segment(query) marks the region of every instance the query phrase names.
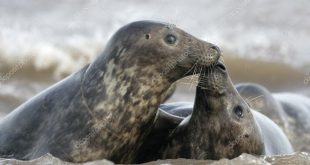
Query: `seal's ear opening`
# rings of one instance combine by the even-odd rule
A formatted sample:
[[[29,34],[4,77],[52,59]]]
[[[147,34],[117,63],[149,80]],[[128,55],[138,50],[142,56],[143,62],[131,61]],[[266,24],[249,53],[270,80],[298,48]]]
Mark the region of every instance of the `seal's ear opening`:
[[[149,34],[145,34],[145,37],[147,40],[151,38],[151,35]]]

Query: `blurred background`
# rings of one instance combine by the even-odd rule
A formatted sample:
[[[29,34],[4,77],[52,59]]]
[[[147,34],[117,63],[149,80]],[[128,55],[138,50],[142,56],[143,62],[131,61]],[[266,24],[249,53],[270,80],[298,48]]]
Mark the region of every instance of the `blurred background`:
[[[286,0],[224,0],[220,1],[212,0],[198,0],[194,1],[182,0],[169,1],[159,0],[154,1],[146,0],[113,1],[101,0],[64,0],[60,1],[36,0],[0,0],[0,117],[6,114],[23,102],[50,85],[56,82],[90,62],[103,50],[106,43],[114,32],[123,25],[138,20],[152,20],[172,23],[199,38],[217,45],[222,49],[225,61],[234,83],[245,82],[256,82],[265,86],[273,92],[293,92],[308,95],[310,94],[310,23],[309,19],[310,13],[310,0],[298,0],[294,1]],[[195,82],[190,79],[180,81],[177,91],[169,101],[192,101],[194,97]]]

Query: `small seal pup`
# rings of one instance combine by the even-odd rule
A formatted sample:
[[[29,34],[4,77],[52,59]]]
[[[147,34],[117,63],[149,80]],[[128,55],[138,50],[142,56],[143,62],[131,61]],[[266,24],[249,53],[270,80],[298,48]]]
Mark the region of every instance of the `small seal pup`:
[[[220,63],[208,74],[202,74],[196,90],[196,96],[192,115],[183,120],[170,136],[167,144],[164,148],[162,158],[180,158],[203,159],[209,159],[234,158],[243,153],[247,153],[257,155],[262,155],[287,154],[293,152],[291,145],[287,138],[278,126],[265,116],[255,111],[252,111],[247,104],[235,89],[228,75],[224,65]]]
[[[299,94],[287,93],[272,93],[264,87],[260,85],[252,83],[243,83],[236,85],[236,87],[239,93],[248,103],[250,107],[258,111],[267,116],[280,126],[288,137],[293,146],[296,151],[303,151],[310,152],[310,146],[304,144],[310,144],[310,124],[309,120],[310,116],[310,99],[307,97]]]
[[[17,108],[0,122],[0,157],[21,159],[25,160],[36,158],[48,152],[54,156],[66,161],[77,162],[82,162],[99,159],[108,159],[118,163],[131,163],[145,137],[148,133],[156,115],[159,104],[167,97],[167,89],[177,80],[194,73],[194,69],[206,67],[216,63],[220,55],[219,48],[212,44],[198,39],[178,28],[168,24],[149,21],[138,21],[127,25],[118,30],[112,37],[101,54],[90,64],[56,84],[37,95]]]
[[[288,118],[284,110],[279,102],[275,99],[270,91],[264,87],[258,84],[252,83],[240,83],[235,86],[240,95],[241,95],[251,108],[267,116],[283,129],[285,133],[288,128],[288,122],[287,120]]]
[[[144,158],[139,157],[138,161],[141,162],[159,159],[173,159],[178,158],[201,159],[216,159],[227,158],[231,159],[236,157],[243,153],[247,153],[257,155],[263,155],[286,154],[294,152],[287,138],[280,128],[273,122],[265,116],[260,113],[250,109],[248,105],[238,93],[234,87],[228,75],[224,65],[219,63],[211,71],[201,75],[199,85],[197,86],[194,107],[191,115],[187,117],[169,134],[169,130],[171,130],[171,126],[176,125],[171,121],[166,123],[170,124],[166,130],[163,125],[160,129],[166,131],[165,134],[161,134],[161,139],[166,137],[167,141],[161,143],[161,148],[157,151],[153,151],[146,147],[151,154],[146,153]],[[180,121],[176,118],[181,116],[169,106],[161,106],[160,111],[165,111],[165,113],[174,112],[171,116],[169,120]],[[190,110],[188,109],[189,103],[184,103],[178,104],[173,106],[179,108],[180,114],[190,113]],[[180,107],[185,107],[184,110],[180,110]],[[151,139],[146,141],[155,141],[155,139]],[[148,155],[155,155],[159,157],[153,157]]]

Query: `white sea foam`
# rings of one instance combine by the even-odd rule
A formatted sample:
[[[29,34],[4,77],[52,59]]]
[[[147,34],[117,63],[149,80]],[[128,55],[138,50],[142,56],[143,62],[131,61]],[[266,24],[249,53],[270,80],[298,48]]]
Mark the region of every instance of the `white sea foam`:
[[[70,73],[85,64],[90,62],[103,48],[109,37],[121,26],[132,21],[149,19],[173,23],[198,37],[234,51],[244,57],[252,58],[275,59],[298,66],[308,64],[310,60],[308,56],[310,52],[308,41],[310,37],[309,31],[310,21],[305,21],[308,16],[308,9],[310,4],[307,0],[297,3],[290,1],[251,1],[245,0],[231,1],[205,1],[201,0],[195,1],[147,1],[143,2],[136,0],[130,2],[106,1],[99,1],[95,0],[89,1],[72,1],[68,0],[57,3],[46,1],[25,0],[19,1],[0,1],[0,25],[0,49],[1,65],[14,65],[17,58],[30,58],[30,64],[38,70],[54,69],[54,77],[60,77],[64,74]]]

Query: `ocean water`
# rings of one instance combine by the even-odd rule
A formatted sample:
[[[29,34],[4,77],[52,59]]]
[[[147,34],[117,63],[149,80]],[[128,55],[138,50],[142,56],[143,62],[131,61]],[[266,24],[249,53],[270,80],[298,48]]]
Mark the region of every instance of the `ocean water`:
[[[310,23],[309,19],[310,11],[310,0],[298,0],[294,1],[286,0],[237,0],[233,1],[225,0],[220,1],[212,0],[172,0],[168,1],[160,0],[153,1],[147,0],[112,1],[104,0],[64,0],[60,1],[36,0],[0,0],[0,119],[16,107],[39,92],[90,62],[103,50],[105,45],[113,33],[119,28],[130,22],[141,20],[151,20],[172,23],[197,37],[217,45],[222,49],[225,61],[234,83],[247,82],[256,82],[265,86],[273,92],[292,92],[310,96]],[[194,101],[195,78],[189,78],[179,81],[178,89],[169,101]]]

